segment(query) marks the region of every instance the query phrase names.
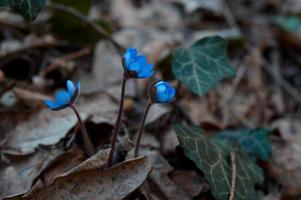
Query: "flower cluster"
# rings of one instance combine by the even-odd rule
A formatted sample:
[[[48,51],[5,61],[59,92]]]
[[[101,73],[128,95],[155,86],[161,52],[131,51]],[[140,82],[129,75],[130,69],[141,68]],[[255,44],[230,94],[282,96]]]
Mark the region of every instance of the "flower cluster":
[[[137,49],[133,48],[128,48],[124,54],[123,59],[123,67],[125,72],[125,76],[131,78],[146,78],[151,76],[154,74],[153,65],[148,63],[145,55],[138,55]],[[150,91],[151,98],[153,103],[165,103],[169,102],[174,99],[176,92],[174,88],[170,86],[169,82],[161,81],[160,81],[153,83]]]
[[[108,167],[112,166],[115,148],[115,146],[120,128],[122,115],[123,111],[124,93],[126,81],[131,78],[148,78],[154,74],[154,66],[146,61],[148,60],[145,55],[139,55],[137,49],[133,48],[128,48],[125,52],[122,58],[122,62],[124,71],[124,77],[122,85],[120,106],[118,116],[116,122],[112,139],[112,143],[110,153],[108,157]],[[75,86],[72,81],[68,80],[67,83],[67,90],[61,90],[56,93],[54,101],[49,99],[44,101],[45,105],[52,110],[56,111],[68,107],[72,108],[74,112],[78,119],[82,134],[83,140],[85,145],[86,151],[89,156],[92,156],[94,152],[93,147],[86,129],[84,124],[76,108],[75,103],[80,91],[80,85],[79,81]],[[145,120],[149,110],[152,104],[157,103],[166,103],[171,101],[175,98],[176,90],[167,82],[161,80],[152,84],[150,91],[150,102],[147,107],[142,119],[138,133],[137,140],[135,148],[135,158],[138,154],[141,137],[144,127]]]

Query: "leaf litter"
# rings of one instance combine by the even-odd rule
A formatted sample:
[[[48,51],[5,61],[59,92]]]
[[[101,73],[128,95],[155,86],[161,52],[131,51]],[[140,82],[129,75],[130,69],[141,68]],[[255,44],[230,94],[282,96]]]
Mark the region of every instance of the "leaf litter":
[[[48,9],[42,11],[35,22],[29,26],[21,17],[5,9],[0,11],[0,55],[0,94],[1,98],[0,113],[0,151],[1,155],[0,168],[0,199],[12,195],[11,199],[20,199],[23,194],[30,199],[54,199],[51,190],[62,184],[68,187],[61,187],[56,194],[60,195],[65,192],[76,199],[82,196],[98,193],[97,188],[109,188],[110,196],[104,191],[104,198],[149,199],[219,199],[215,189],[219,184],[212,185],[210,178],[196,160],[188,160],[189,153],[180,138],[180,144],[171,125],[179,122],[190,125],[198,125],[209,135],[210,139],[201,137],[202,142],[220,144],[219,152],[223,150],[228,176],[230,173],[231,161],[228,150],[234,148],[236,153],[236,166],[239,174],[242,166],[248,169],[244,164],[249,162],[255,171],[260,166],[264,173],[264,185],[257,185],[252,197],[245,197],[241,199],[296,199],[301,194],[299,177],[300,165],[299,147],[300,67],[301,62],[298,56],[300,47],[300,4],[297,0],[281,1],[241,1],[237,2],[223,1],[166,0],[161,2],[157,0],[140,1],[124,0],[120,1],[80,2],[73,5],[64,1],[57,0],[54,2],[73,7],[87,15],[88,23],[77,18],[75,23],[71,23],[74,16],[69,16],[65,21],[58,18],[63,11]],[[112,33],[112,38],[125,47],[136,47],[147,55],[159,70],[154,79],[166,78],[178,85],[178,95],[175,103],[170,107],[155,108],[149,117],[141,148],[152,152],[147,157],[153,161],[151,165],[146,164],[145,158],[125,161],[126,155],[131,150],[147,94],[148,86],[153,80],[129,82],[126,94],[126,104],[121,135],[118,139],[117,161],[121,163],[106,171],[104,167],[109,146],[109,138],[114,124],[119,99],[122,74],[121,60],[114,46],[100,35],[90,34],[89,22],[92,18],[92,9],[94,14],[92,23],[96,24]],[[237,69],[237,78],[224,80],[210,91],[198,90],[206,95],[198,96],[188,91],[194,86],[181,79],[186,87],[176,81],[170,72],[172,60],[171,53],[175,47],[191,45],[197,41],[217,34],[226,40],[230,61],[227,65]],[[83,151],[81,138],[75,135],[78,131],[77,123],[69,111],[54,113],[41,108],[41,100],[52,91],[60,87],[70,78],[80,79],[86,96],[80,98],[79,109],[88,129],[97,153],[87,160]],[[18,80],[15,71],[12,76],[7,65],[21,60],[22,66],[30,64],[30,70],[26,80]],[[92,54],[68,60],[63,60],[88,47],[93,50]],[[259,134],[250,134],[257,128],[273,128],[263,137]],[[231,148],[215,139],[216,135],[231,143],[236,143]],[[57,58],[62,61],[53,69],[47,71]],[[238,187],[244,183],[238,177],[236,194],[243,189]],[[203,62],[198,62],[201,67],[194,68],[203,71],[207,69]],[[108,183],[99,183],[97,177],[109,179]],[[122,172],[125,168],[128,176],[124,182],[119,182],[124,177]],[[217,191],[229,190],[229,186],[226,184]],[[82,34],[73,34],[79,26]],[[68,36],[68,27],[73,27],[72,34]],[[56,31],[58,28],[65,31],[65,35]],[[88,178],[96,180],[86,184]],[[73,180],[79,180],[82,185],[78,185]],[[249,191],[253,191],[254,185],[253,181]],[[213,74],[213,80],[221,74]],[[235,200],[242,197],[233,195]],[[204,76],[199,76],[199,80],[203,80]],[[26,70],[21,73],[27,74]]]

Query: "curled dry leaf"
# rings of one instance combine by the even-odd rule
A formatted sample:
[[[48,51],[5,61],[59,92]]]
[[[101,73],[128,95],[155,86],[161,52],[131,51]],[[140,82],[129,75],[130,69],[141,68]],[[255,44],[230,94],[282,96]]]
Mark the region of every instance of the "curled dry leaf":
[[[77,172],[89,170],[96,169],[100,168],[106,164],[108,155],[109,155],[109,149],[104,149],[106,150],[100,150],[94,155],[88,159],[81,163],[75,167],[69,170],[66,174],[67,175],[73,174]]]
[[[25,194],[22,198],[29,200],[38,200],[36,199],[50,200],[54,199],[58,200],[69,199],[78,200],[82,199],[97,200],[101,199],[104,200],[121,200],[143,183],[151,169],[151,164],[147,157],[139,157],[139,158],[126,161],[107,170],[103,171],[99,169],[94,169],[78,172],[62,177],[57,178],[49,187],[39,190],[35,190]]]
[[[95,154],[91,157],[84,161],[84,156],[82,150],[78,148],[74,148],[70,150],[61,154],[45,165],[36,176],[33,180],[33,184],[34,189],[43,187],[48,186],[58,177],[60,177],[72,174],[78,172],[87,170],[96,169],[100,168],[105,165],[109,151],[108,149],[104,150],[100,150]],[[42,185],[37,182],[40,178],[43,182]]]
[[[37,182],[38,184],[38,180],[42,180],[42,184],[43,186],[47,186],[51,184],[55,178],[82,162],[85,159],[83,150],[77,147],[69,150],[59,155],[52,160],[45,164],[39,171],[36,175],[32,182],[32,186],[34,186]]]

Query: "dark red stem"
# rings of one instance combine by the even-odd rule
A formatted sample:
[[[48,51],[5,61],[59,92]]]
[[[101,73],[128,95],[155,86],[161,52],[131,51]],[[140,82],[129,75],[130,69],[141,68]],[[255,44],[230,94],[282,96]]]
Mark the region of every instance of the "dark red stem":
[[[139,128],[137,137],[136,142],[134,154],[134,158],[138,156],[139,149],[141,138],[143,132],[146,119],[146,118],[151,106],[152,106],[152,104],[150,101],[147,106],[143,116],[142,121]]]
[[[127,78],[124,76],[122,83],[121,93],[121,97],[119,105],[119,110],[115,125],[114,131],[113,133],[111,147],[109,155],[107,162],[107,166],[110,167],[112,166],[112,163],[115,150],[116,146],[117,137],[120,131],[122,115],[123,113],[123,109],[125,93],[125,89]]]
[[[83,122],[81,118],[77,109],[73,103],[71,106],[70,104],[70,106],[76,115],[79,122],[79,125],[81,130],[82,136],[84,143],[84,145],[86,149],[87,154],[90,158],[94,153],[93,146],[89,137],[87,131]]]

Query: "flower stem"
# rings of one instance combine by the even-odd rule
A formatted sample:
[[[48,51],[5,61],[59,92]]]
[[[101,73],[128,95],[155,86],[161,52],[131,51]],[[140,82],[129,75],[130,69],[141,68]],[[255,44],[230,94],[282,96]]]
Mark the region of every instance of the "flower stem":
[[[143,116],[142,121],[139,128],[137,137],[136,142],[134,154],[134,158],[138,156],[139,148],[142,134],[144,129],[144,125],[146,120],[146,118],[151,106],[152,106],[152,102],[149,102],[147,106]]]
[[[81,118],[77,109],[73,103],[71,106],[70,106],[76,115],[79,122],[79,125],[81,130],[82,136],[86,150],[88,156],[91,157],[94,153],[93,147],[89,137],[87,131],[83,122]]]
[[[125,75],[122,82],[121,95],[121,97],[119,105],[119,110],[115,125],[113,134],[112,139],[111,148],[107,162],[107,166],[110,167],[112,166],[112,163],[115,150],[117,138],[118,133],[119,135],[120,130],[121,122],[123,111],[124,100],[125,94],[125,88],[127,79]]]

